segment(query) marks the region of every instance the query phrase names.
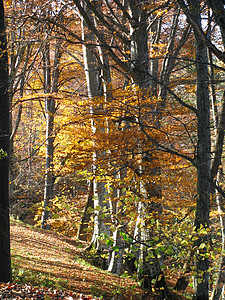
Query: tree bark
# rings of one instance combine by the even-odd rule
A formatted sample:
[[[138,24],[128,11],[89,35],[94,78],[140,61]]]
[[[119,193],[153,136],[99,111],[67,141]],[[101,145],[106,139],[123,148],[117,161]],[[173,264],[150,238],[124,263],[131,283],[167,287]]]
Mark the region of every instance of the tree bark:
[[[0,197],[0,263],[0,282],[7,282],[11,281],[11,272],[10,249],[10,236],[9,213],[9,171],[10,139],[10,135],[9,128],[10,130],[9,113],[9,105],[8,82],[8,69],[7,46],[4,17],[4,12],[3,1],[0,1],[0,152]]]
[[[150,66],[148,42],[147,17],[146,11],[140,8],[140,1],[136,0],[130,7],[130,15],[135,22],[132,23],[131,28],[131,68],[136,72],[137,76],[134,80],[135,83],[139,88],[143,94],[143,99],[151,90],[152,96],[157,96],[157,91],[158,64],[157,59],[152,61],[150,72]],[[138,276],[142,283],[142,287],[147,295],[152,291],[152,278],[158,278],[161,272],[157,257],[153,258],[147,262],[146,260],[147,252],[146,244],[152,239],[152,233],[147,229],[147,225],[145,220],[148,213],[149,205],[143,202],[139,202],[139,214],[138,218],[139,222],[136,226],[138,229],[136,234],[137,238],[140,242],[140,249],[136,254],[138,262]],[[144,164],[140,167],[140,191],[144,199],[150,199],[153,197],[160,198],[161,194],[161,188],[156,184],[152,184],[151,179],[151,174],[160,174],[160,167],[159,165],[152,167],[148,164],[147,168]],[[155,30],[154,35],[154,42],[158,42],[160,27],[160,19],[152,30]],[[155,126],[159,126],[158,113],[158,108],[156,108],[155,119],[153,120],[145,120],[147,122],[155,122]],[[141,175],[149,174],[149,182],[143,183],[141,179]],[[143,155],[142,159],[143,163],[147,155]],[[142,147],[140,143],[140,152]],[[151,77],[148,75],[152,72]]]
[[[209,87],[208,69],[207,66],[208,63],[207,48],[196,30],[194,28],[196,59],[197,83],[196,99],[197,103],[197,136],[198,140],[196,161],[197,165],[197,200],[195,220],[195,224],[197,232],[201,227],[208,228],[209,226],[210,198],[210,184],[211,152],[210,120],[210,110]],[[209,298],[209,276],[208,272],[209,264],[208,258],[203,256],[207,251],[206,246],[204,246],[208,239],[208,235],[204,235],[203,237],[199,237],[195,244],[200,252],[195,254],[195,265],[197,274],[194,279],[194,295],[193,299],[198,300],[205,300]],[[200,0],[189,0],[188,3],[191,17],[195,22],[201,28]],[[198,248],[202,245],[201,249]]]

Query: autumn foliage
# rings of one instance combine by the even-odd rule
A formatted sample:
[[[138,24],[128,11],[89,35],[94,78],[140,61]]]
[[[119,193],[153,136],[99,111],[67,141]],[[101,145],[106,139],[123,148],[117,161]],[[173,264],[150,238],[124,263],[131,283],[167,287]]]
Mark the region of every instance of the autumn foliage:
[[[217,20],[214,7],[202,0],[199,6],[199,16],[208,20],[202,25],[197,23],[190,1],[150,1],[146,3],[139,1],[98,1],[45,2],[35,1],[5,1],[8,44],[10,85],[9,90],[11,109],[11,159],[10,182],[11,211],[14,216],[36,226],[42,225],[44,211],[49,213],[46,222],[54,231],[75,238],[81,238],[79,230],[84,225],[83,233],[93,255],[97,252],[108,265],[109,270],[115,273],[120,263],[118,274],[128,274],[139,280],[146,295],[163,290],[168,295],[166,285],[156,286],[165,278],[167,283],[185,277],[185,286],[175,288],[182,290],[192,288],[191,277],[199,278],[199,271],[195,264],[200,258],[209,263],[211,276],[209,285],[215,286],[215,274],[221,272],[217,262],[224,250],[223,237],[223,208],[222,197],[224,197],[222,178],[223,160],[223,88],[221,83],[224,70],[224,62],[219,49],[222,43],[219,38],[220,26]],[[204,214],[206,207],[198,206],[203,193],[199,191],[201,171],[200,126],[201,120],[199,98],[199,65],[207,65],[209,74],[204,83],[211,102],[208,114],[212,123],[203,132],[209,131],[210,139],[210,159],[218,158],[219,163],[214,169],[216,174],[213,178],[202,176],[211,186],[211,202],[210,221],[206,224],[196,216]],[[195,58],[199,44],[210,53],[206,64]],[[46,196],[46,190],[51,184],[52,192]],[[46,163],[49,158],[50,162],[48,168]]]

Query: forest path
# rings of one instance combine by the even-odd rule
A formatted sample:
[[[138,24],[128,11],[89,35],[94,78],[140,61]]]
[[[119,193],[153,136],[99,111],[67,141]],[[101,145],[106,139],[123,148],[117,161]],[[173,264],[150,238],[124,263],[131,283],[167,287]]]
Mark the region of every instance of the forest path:
[[[101,270],[87,263],[82,259],[84,252],[82,245],[71,238],[48,231],[32,227],[16,221],[11,221],[11,252],[15,277],[14,281],[33,285],[54,287],[54,288],[74,291],[80,293],[102,297],[101,299],[140,299],[139,295],[137,294],[138,290],[133,288],[136,283],[132,280],[127,278],[122,278]]]

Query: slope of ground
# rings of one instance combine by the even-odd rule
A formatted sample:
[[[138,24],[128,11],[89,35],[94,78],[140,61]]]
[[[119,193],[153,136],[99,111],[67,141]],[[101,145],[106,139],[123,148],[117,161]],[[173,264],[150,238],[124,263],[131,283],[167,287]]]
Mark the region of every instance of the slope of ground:
[[[13,271],[13,281],[19,283],[26,283],[25,289],[32,289],[28,286],[34,286],[45,287],[45,291],[47,291],[46,287],[50,287],[57,290],[70,290],[80,294],[93,295],[85,298],[74,298],[67,293],[68,299],[94,299],[94,297],[101,297],[101,299],[140,299],[140,291],[137,287],[137,283],[128,278],[122,278],[94,267],[87,263],[82,259],[84,250],[81,244],[70,238],[52,232],[31,227],[20,222],[12,221],[11,228],[11,247]],[[52,291],[48,296],[43,299],[67,299],[65,295],[60,298],[60,296],[52,296]],[[0,287],[0,296],[3,289],[8,290],[13,289],[13,285],[5,286]],[[17,299],[33,299],[31,298],[14,298]],[[39,291],[41,295],[44,291]],[[42,298],[33,298],[34,299],[40,299]]]

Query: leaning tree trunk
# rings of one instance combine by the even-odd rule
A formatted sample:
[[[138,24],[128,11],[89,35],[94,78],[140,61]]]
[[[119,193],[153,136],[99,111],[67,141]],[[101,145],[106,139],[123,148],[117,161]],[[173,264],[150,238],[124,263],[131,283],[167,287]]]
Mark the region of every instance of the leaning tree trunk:
[[[210,177],[211,159],[210,155],[211,151],[210,120],[210,107],[209,90],[208,67],[207,69],[208,62],[207,49],[204,43],[198,34],[194,29],[196,56],[197,86],[196,96],[197,106],[197,136],[198,138],[196,164],[197,162],[197,202],[195,220],[195,224],[197,232],[201,227],[205,228],[209,228],[210,197]],[[205,244],[209,236],[205,235],[196,241],[195,246],[198,247],[201,245],[201,249],[199,249],[199,253],[196,253],[195,260],[196,275],[194,279],[194,295],[193,299],[198,300],[207,300],[209,297],[209,273],[208,275],[209,262],[206,256],[204,257],[207,251]],[[201,28],[200,0],[188,0],[191,16],[196,23]]]
[[[11,281],[11,272],[10,249],[10,241],[9,218],[9,161],[10,145],[9,126],[10,128],[9,119],[9,106],[8,83],[8,70],[7,47],[6,34],[5,30],[4,15],[3,0],[0,3],[0,282],[7,282]]]

